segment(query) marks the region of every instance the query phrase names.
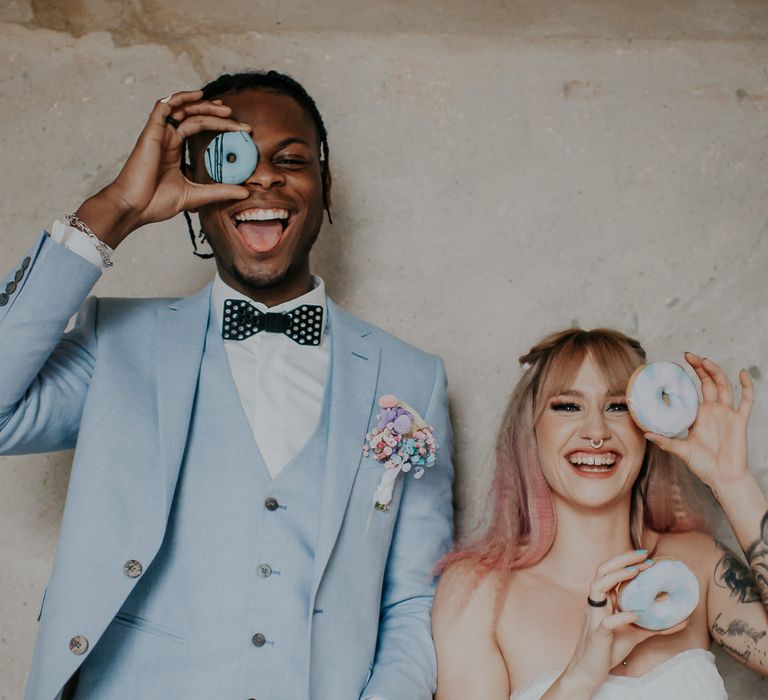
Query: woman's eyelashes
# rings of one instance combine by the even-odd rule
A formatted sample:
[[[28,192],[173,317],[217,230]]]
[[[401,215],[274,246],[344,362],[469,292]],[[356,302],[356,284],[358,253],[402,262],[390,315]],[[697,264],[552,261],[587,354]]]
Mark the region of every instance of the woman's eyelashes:
[[[550,409],[554,411],[566,413],[574,413],[582,410],[582,405],[576,402],[562,399],[556,399],[551,401],[550,405]],[[611,401],[605,405],[604,411],[611,413],[624,413],[628,412],[628,407],[626,401]]]
[[[553,400],[550,404],[551,410],[561,412],[576,412],[581,410],[581,406],[576,403],[571,401],[557,400]]]

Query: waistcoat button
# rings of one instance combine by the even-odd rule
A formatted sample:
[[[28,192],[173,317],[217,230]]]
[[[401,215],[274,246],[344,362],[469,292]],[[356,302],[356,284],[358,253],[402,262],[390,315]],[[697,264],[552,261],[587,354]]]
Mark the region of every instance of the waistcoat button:
[[[140,576],[143,572],[143,566],[139,561],[135,560],[127,560],[123,566],[123,571],[126,576],[130,578],[136,578]]]
[[[69,648],[72,653],[76,655],[81,655],[85,654],[89,647],[89,643],[86,637],[80,635],[76,635],[70,640],[69,644]]]
[[[264,634],[260,633],[257,633],[253,635],[251,642],[254,646],[259,648],[264,646],[267,640]]]
[[[270,511],[275,511],[279,507],[279,503],[277,499],[273,497],[268,497],[265,501],[265,507]]]
[[[267,578],[272,575],[273,571],[269,564],[264,563],[258,566],[257,571],[258,575],[263,578]]]

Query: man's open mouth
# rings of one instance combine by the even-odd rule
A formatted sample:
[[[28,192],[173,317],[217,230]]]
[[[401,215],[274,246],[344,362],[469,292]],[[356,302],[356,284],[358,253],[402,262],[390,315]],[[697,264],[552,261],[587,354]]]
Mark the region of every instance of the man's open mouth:
[[[251,208],[236,213],[232,216],[232,220],[242,240],[250,250],[259,253],[266,253],[277,247],[290,223],[291,216],[288,210],[279,208]]]

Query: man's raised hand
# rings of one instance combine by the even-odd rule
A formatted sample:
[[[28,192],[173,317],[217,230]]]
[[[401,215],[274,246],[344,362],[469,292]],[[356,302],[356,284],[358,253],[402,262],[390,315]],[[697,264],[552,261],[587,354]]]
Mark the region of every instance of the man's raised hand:
[[[248,190],[243,185],[201,184],[189,180],[181,170],[184,144],[185,140],[200,132],[251,131],[250,126],[229,118],[232,109],[218,100],[210,101],[202,99],[202,90],[175,93],[156,103],[129,157],[115,180],[82,204],[77,213],[102,241],[114,248],[133,231],[146,224],[167,220],[185,209],[192,210],[213,202],[247,198]]]

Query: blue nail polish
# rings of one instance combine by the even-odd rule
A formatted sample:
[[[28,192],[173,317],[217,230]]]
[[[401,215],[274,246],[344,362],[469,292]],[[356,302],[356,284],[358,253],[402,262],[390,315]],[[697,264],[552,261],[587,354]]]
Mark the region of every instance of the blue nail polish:
[[[639,549],[635,550],[635,553],[639,554],[643,554],[647,553],[648,550],[646,549]]]
[[[626,567],[626,570],[630,572],[633,572],[637,570],[637,567],[635,566],[630,566]]]
[[[653,564],[654,562],[654,560],[650,559],[646,559],[644,563],[647,564]]]

